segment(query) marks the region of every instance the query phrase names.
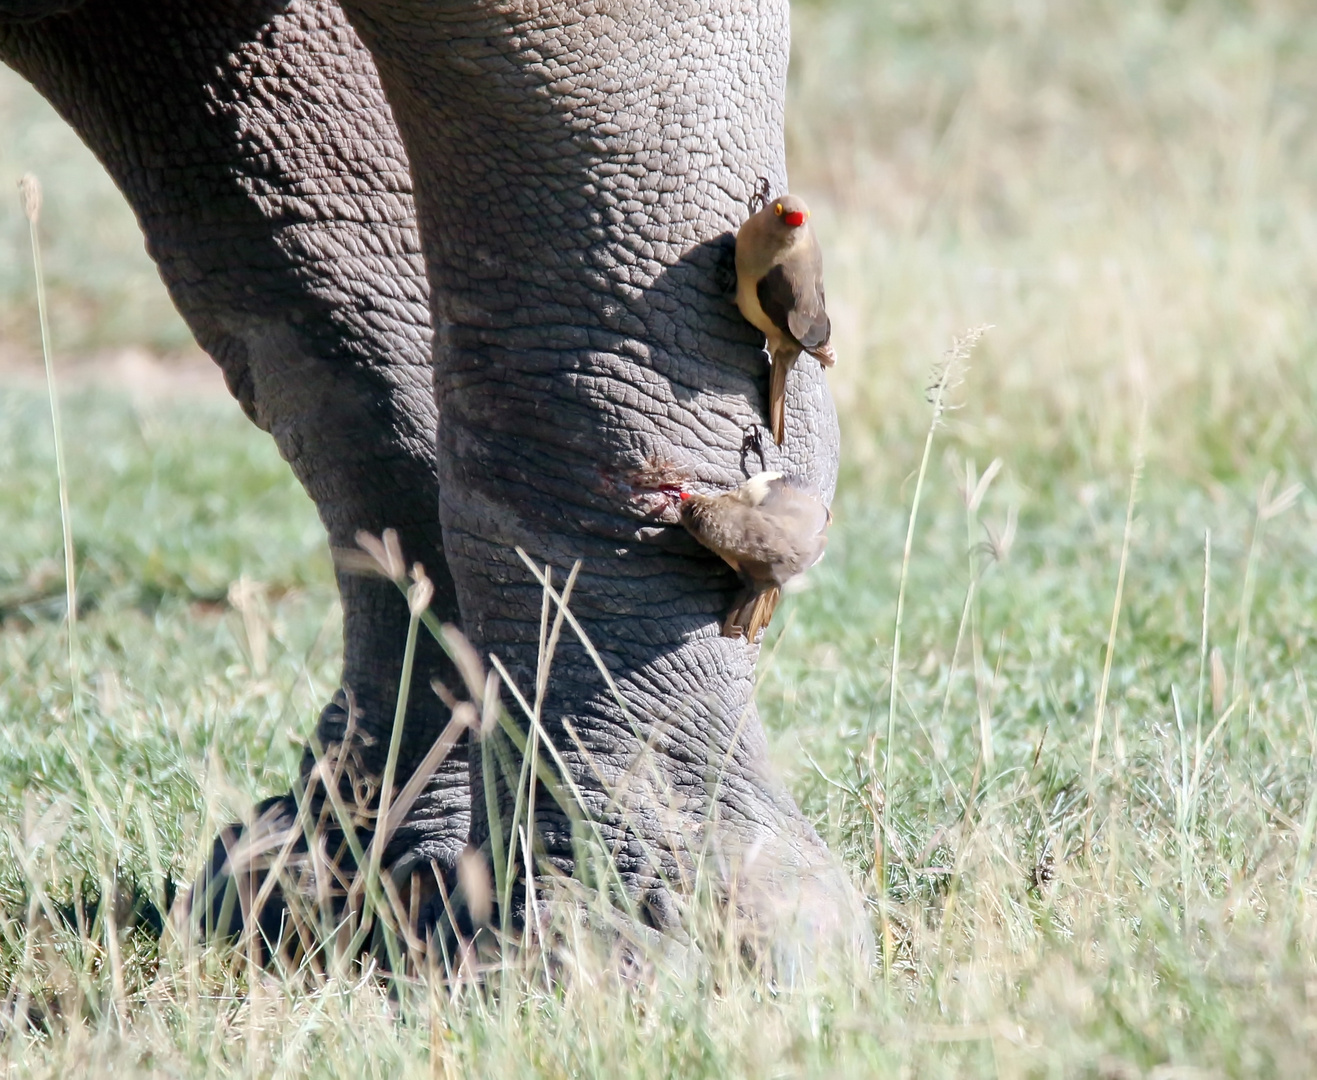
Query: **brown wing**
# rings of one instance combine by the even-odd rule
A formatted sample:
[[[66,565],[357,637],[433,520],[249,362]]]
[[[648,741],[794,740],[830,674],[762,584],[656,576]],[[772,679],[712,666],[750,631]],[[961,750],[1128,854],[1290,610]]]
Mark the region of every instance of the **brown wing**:
[[[785,480],[773,481],[759,508],[767,527],[766,537],[772,540],[762,549],[746,553],[755,557],[743,560],[742,571],[752,577],[783,584],[811,567],[821,558],[827,542],[826,530],[831,520],[830,513],[819,498]]]
[[[787,260],[772,267],[757,284],[756,294],[762,309],[775,326],[792,336],[803,348],[812,350],[823,346],[830,340],[830,323],[826,310],[822,281],[821,255],[815,242],[791,255]]]
[[[831,522],[831,513],[820,499],[785,479],[779,478],[769,483],[766,493],[760,504],[761,511],[772,517],[790,519],[795,522],[800,533],[812,536],[821,534]]]

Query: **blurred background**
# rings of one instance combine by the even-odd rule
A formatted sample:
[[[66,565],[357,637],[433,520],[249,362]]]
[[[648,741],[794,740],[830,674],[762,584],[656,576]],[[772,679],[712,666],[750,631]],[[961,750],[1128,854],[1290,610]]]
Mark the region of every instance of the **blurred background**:
[[[918,3],[802,0],[795,4],[788,132],[792,185],[812,199],[826,243],[830,305],[846,361],[832,383],[846,421],[852,463],[866,437],[908,409],[910,381],[918,382],[953,334],[978,323],[993,323],[969,390],[984,417],[1009,418],[1032,451],[1077,453],[1105,466],[1125,460],[1130,412],[1149,405],[1148,452],[1178,469],[1239,470],[1245,457],[1308,427],[1306,359],[1312,348],[1313,185],[1317,178],[1317,143],[1310,128],[1317,95],[1316,35],[1302,3],[1279,0],[1080,0],[924,0]],[[66,362],[128,347],[166,356],[193,348],[143,251],[139,231],[111,183],[69,129],[9,71],[0,74],[0,181],[7,192],[25,170],[39,173],[47,192],[43,228],[56,347]],[[0,348],[6,357],[32,357],[37,349],[27,229],[14,197],[0,197]]]
[[[953,973],[910,1008],[997,1023],[1000,992],[1061,1075],[1139,1076],[1095,1061],[1270,1063],[1282,1075],[1310,1069],[1300,1016],[1317,936],[1311,920],[1236,933],[1234,919],[1306,896],[1317,802],[1310,796],[1317,737],[1308,698],[1317,632],[1317,416],[1317,18],[1303,0],[795,0],[787,119],[791,184],[809,199],[822,240],[838,365],[829,376],[843,426],[843,470],[829,555],[779,614],[762,657],[759,699],[782,772],[863,887],[908,905],[909,970]],[[214,821],[284,786],[337,671],[337,614],[320,525],[268,438],[245,422],[170,307],[123,200],[72,133],[16,76],[0,68],[0,800],[10,821],[97,782],[126,808],[118,835],[125,863],[146,883],[188,879]],[[59,516],[27,239],[14,185],[29,170],[46,186],[42,225],[57,370],[63,380],[94,768],[49,747],[49,718],[68,714]],[[902,653],[893,657],[895,607],[916,474],[932,417],[927,392],[956,337],[990,325],[952,382],[950,410],[937,430],[909,567]],[[1048,859],[1079,882],[1041,916],[1025,882]],[[1203,810],[1186,826],[1183,730],[1198,725]],[[889,798],[897,857],[881,888],[874,880],[874,817]],[[92,866],[97,823],[76,810],[62,847],[68,866]],[[1065,870],[1099,790],[1105,839]],[[967,897],[953,932],[936,921],[955,866]],[[1214,928],[1195,937],[1176,914],[1192,892]],[[0,900],[26,896],[20,875],[0,868]],[[901,677],[892,746],[886,739],[892,669]],[[1118,932],[1108,914],[1118,907],[1143,929]],[[1202,725],[1220,723],[1213,749],[1203,750]],[[878,790],[887,755],[893,791]]]

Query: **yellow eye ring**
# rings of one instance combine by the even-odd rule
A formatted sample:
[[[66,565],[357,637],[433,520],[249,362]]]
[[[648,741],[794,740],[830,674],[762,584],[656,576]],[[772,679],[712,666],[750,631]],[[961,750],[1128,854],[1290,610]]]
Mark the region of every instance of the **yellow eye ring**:
[[[775,206],[775,215],[780,216],[784,213],[783,207],[781,203],[777,203]]]

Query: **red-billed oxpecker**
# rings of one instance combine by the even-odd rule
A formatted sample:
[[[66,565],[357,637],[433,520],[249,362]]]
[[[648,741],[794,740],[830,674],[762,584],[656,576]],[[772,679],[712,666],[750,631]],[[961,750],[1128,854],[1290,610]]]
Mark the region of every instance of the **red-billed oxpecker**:
[[[825,367],[832,367],[836,358],[830,342],[830,324],[825,305],[821,250],[809,222],[810,212],[802,198],[786,195],[769,201],[740,227],[736,242],[737,305],[745,318],[766,335],[771,362],[769,401],[769,419],[774,441],[780,445],[784,439],[786,376],[803,350],[813,356]]]
[[[780,473],[764,472],[753,477],[733,492],[709,496],[680,491],[680,523],[703,545],[717,554],[740,574],[744,587],[723,623],[722,634],[728,637],[744,636],[753,643],[772,618],[782,586],[814,565],[822,557],[827,540],[826,530],[832,519],[829,511],[818,498],[783,479]]]

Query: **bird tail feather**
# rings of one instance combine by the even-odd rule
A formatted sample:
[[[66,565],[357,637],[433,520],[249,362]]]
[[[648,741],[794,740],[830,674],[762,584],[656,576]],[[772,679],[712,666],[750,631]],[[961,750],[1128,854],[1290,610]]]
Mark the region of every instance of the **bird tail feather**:
[[[723,625],[723,637],[744,637],[753,644],[771,620],[780,597],[780,587],[772,586],[762,591],[745,590],[737,598]]]
[[[835,350],[829,341],[825,343],[808,350],[820,363],[823,367],[828,368],[835,366],[836,360],[836,355]]]
[[[769,411],[770,425],[775,443],[781,445],[784,439],[785,419],[785,403],[787,375],[796,358],[788,350],[774,353],[771,365],[769,399]]]
[[[755,601],[747,630],[747,638],[752,642],[756,641],[762,631],[766,629],[775,611],[780,595],[780,587],[773,586],[758,595]]]

